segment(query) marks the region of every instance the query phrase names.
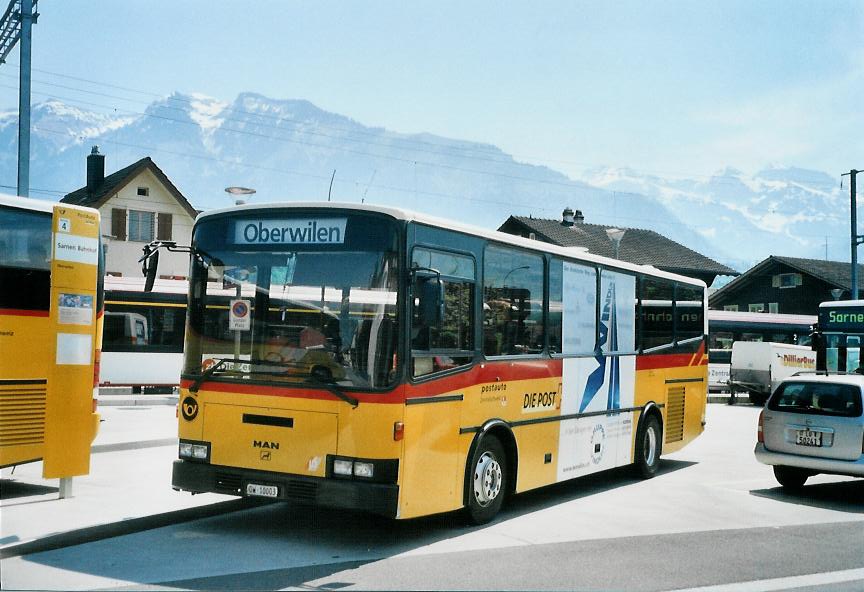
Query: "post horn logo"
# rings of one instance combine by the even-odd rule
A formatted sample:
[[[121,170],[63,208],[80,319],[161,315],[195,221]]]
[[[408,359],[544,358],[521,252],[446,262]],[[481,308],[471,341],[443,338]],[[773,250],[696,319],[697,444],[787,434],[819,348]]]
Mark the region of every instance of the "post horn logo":
[[[190,421],[194,420],[198,413],[198,403],[196,399],[190,396],[185,397],[181,404],[181,409],[182,415],[185,420]]]

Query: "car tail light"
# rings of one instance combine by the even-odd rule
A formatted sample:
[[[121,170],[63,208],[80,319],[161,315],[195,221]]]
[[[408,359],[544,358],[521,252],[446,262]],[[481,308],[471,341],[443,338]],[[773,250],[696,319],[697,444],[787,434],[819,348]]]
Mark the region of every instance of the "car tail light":
[[[757,430],[757,443],[764,443],[764,435],[763,431],[764,419],[764,408],[759,414]]]

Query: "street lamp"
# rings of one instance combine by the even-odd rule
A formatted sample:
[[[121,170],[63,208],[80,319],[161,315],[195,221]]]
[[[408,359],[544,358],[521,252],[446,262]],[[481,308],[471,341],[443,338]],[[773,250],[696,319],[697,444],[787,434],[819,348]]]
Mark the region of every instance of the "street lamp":
[[[834,300],[839,300],[845,290],[839,288],[835,288],[830,290],[830,292]]]
[[[502,288],[506,288],[506,282],[508,278],[513,272],[521,270],[526,270],[530,268],[528,265],[523,265],[525,266],[520,266],[512,268],[504,277],[501,283],[502,283]]]
[[[617,260],[619,257],[619,252],[620,244],[626,232],[626,229],[608,228],[606,231],[608,238],[613,242],[614,246],[614,256]]]
[[[255,194],[256,190],[251,188],[236,186],[233,186],[225,188],[225,192],[235,197],[235,201],[235,205],[242,205],[246,203],[246,200],[241,197],[236,197],[237,196],[242,196]]]

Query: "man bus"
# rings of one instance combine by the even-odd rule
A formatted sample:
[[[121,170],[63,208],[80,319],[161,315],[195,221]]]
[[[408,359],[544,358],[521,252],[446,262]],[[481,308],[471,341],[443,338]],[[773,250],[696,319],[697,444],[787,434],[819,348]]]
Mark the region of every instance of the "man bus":
[[[244,206],[199,215],[193,230],[187,334],[179,407],[179,458],[173,467],[173,486],[180,490],[304,501],[407,518],[466,508],[470,519],[480,524],[493,519],[506,495],[632,463],[645,478],[656,474],[660,453],[678,450],[703,432],[707,382],[705,284],[647,267],[395,209],[356,204],[299,203]],[[156,242],[145,248],[146,273],[155,278],[154,251],[181,246]],[[280,356],[270,355],[278,339]]]
[[[42,459],[44,478],[61,478],[61,497],[70,493],[71,477],[89,473],[90,446],[98,428],[99,417],[96,411],[96,392],[102,317],[101,286],[103,265],[98,212],[92,209],[11,196],[0,195],[0,360],[0,466],[5,467]]]

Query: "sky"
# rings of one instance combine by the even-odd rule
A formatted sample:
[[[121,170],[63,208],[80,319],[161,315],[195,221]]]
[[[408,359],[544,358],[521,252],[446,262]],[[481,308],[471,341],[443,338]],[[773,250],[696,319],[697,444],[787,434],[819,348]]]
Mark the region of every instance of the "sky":
[[[246,90],[281,99],[301,99],[369,125],[404,133],[424,132],[496,145],[522,161],[550,166],[575,178],[587,169],[603,166],[624,167],[665,176],[705,177],[729,165],[751,174],[769,165],[799,166],[835,174],[864,166],[864,108],[864,1],[677,1],[601,2],[330,1],[237,3],[224,0],[40,0],[33,35],[33,102],[53,97],[96,111],[143,110],[151,101],[174,92],[201,93],[227,102]],[[0,67],[0,110],[17,110],[18,49]]]

